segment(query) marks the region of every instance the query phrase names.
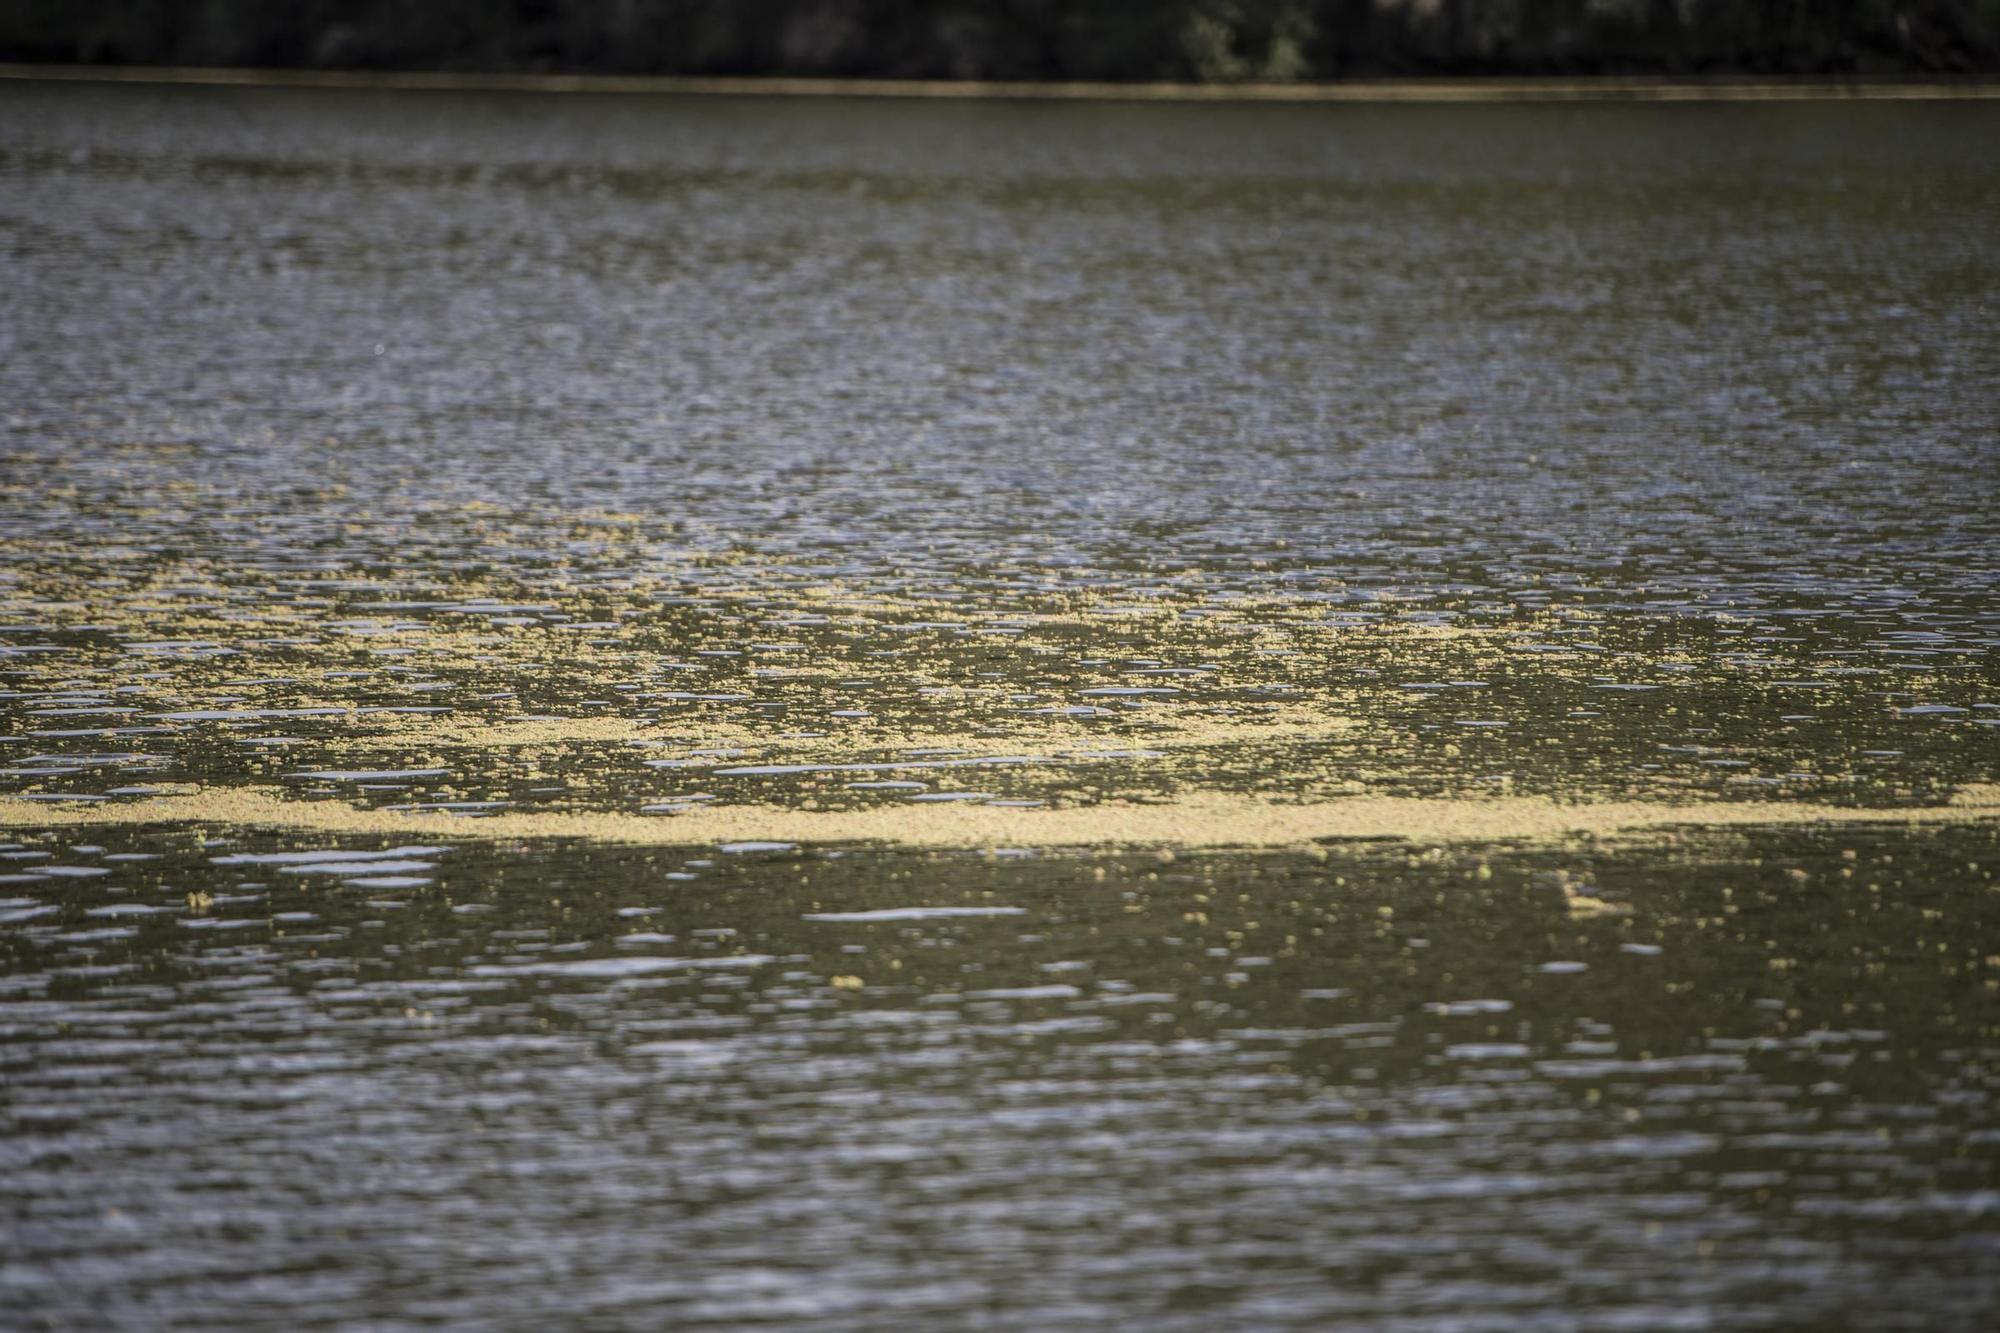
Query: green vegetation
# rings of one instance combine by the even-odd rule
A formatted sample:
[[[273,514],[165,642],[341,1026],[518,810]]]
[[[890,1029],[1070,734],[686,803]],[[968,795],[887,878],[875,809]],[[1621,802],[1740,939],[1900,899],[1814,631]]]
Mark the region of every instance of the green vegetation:
[[[14,0],[0,8],[0,59],[15,61],[291,67],[984,79],[1272,81],[1420,74],[1936,74],[2000,70],[2000,0],[979,0],[425,0],[302,0],[282,7],[260,0]]]

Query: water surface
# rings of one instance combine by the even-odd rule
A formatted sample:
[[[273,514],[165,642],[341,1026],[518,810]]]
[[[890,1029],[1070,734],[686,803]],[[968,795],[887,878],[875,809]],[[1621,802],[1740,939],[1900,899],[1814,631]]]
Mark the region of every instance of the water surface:
[[[0,1318],[27,1326],[1302,1328],[1979,1328],[2000,1296],[2000,1122],[1995,1119],[1997,588],[1998,109],[1983,105],[1398,108],[946,105],[5,86],[0,110],[0,1161]],[[1365,801],[1577,803],[1574,827],[1298,844],[1256,811]],[[1249,802],[1241,827],[1131,844],[1135,803],[1179,811],[1219,795]],[[1688,821],[1627,834],[1590,813],[1616,801]],[[231,821],[229,795],[284,804],[283,828]],[[555,818],[619,820],[620,842],[553,836]],[[1032,837],[1036,812],[1084,821],[1084,839]]]

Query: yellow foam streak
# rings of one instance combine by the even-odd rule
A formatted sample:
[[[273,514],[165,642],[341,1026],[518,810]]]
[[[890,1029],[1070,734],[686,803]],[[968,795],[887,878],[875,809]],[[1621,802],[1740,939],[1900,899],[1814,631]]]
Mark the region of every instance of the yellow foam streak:
[[[1201,793],[1155,804],[1115,803],[1063,809],[1027,809],[958,804],[829,812],[751,805],[700,808],[678,816],[569,812],[528,812],[469,819],[440,814],[360,809],[340,801],[291,799],[276,788],[255,787],[181,791],[123,804],[62,806],[0,798],[0,827],[44,829],[166,823],[260,827],[336,834],[475,838],[480,840],[575,839],[631,845],[682,845],[753,841],[804,843],[864,842],[913,847],[1153,845],[1266,848],[1299,846],[1326,839],[1396,838],[1425,843],[1553,840],[1577,834],[1601,835],[1684,826],[1708,828],[1793,824],[1960,824],[2000,819],[2000,784],[1964,787],[1949,804],[1899,809],[1858,809],[1799,802],[1605,802],[1566,804],[1544,798],[1434,799],[1363,796],[1301,804],[1281,804],[1247,795]]]

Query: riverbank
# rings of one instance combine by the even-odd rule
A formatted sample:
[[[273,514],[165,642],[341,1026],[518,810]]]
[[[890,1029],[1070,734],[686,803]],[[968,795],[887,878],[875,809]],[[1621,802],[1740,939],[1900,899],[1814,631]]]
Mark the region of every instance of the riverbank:
[[[714,97],[875,98],[940,100],[1380,104],[1703,102],[1940,101],[2000,99],[2000,79],[1982,77],[1911,80],[1792,78],[1434,78],[1301,83],[1156,83],[707,77],[353,70],[253,69],[203,67],[0,64],[0,80],[231,87]]]

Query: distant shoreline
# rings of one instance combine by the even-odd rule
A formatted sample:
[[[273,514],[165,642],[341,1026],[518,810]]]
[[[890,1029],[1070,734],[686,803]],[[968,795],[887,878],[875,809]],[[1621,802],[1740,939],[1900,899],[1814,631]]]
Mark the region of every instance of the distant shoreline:
[[[848,98],[957,100],[1345,104],[1898,101],[2000,100],[2000,78],[1853,80],[1813,78],[1760,78],[1534,77],[1373,79],[1325,83],[1112,83],[611,75],[9,64],[0,64],[0,80],[103,84],[308,89],[732,97]]]

